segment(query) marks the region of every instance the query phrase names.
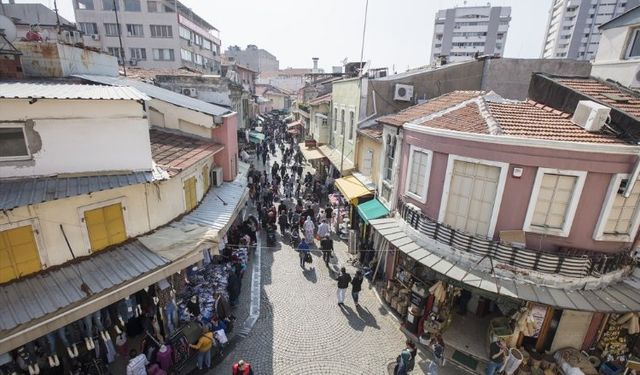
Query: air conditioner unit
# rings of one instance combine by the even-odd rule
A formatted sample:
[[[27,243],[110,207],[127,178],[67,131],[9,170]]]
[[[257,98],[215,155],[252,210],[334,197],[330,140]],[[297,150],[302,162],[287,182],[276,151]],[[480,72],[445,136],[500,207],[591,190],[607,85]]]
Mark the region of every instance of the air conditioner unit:
[[[587,100],[583,100],[578,103],[571,121],[575,124],[583,128],[589,132],[597,132],[604,126],[609,117],[611,108],[592,101]]]
[[[216,186],[221,186],[223,182],[223,176],[222,167],[215,167],[211,169],[211,180],[214,184]]]
[[[412,85],[398,84],[395,85],[394,96],[394,100],[399,101],[411,101],[413,94],[414,86]]]
[[[135,66],[137,65],[137,61],[136,59],[133,59],[129,60],[130,67],[131,66]]]
[[[100,39],[100,35],[98,34],[92,34],[91,37],[91,39],[95,41],[99,41]]]
[[[182,88],[181,91],[182,94],[188,96],[192,97],[196,97],[197,95],[197,90],[194,88]]]
[[[640,87],[640,67],[639,65],[634,75],[630,84],[630,87],[635,89],[639,89]]]

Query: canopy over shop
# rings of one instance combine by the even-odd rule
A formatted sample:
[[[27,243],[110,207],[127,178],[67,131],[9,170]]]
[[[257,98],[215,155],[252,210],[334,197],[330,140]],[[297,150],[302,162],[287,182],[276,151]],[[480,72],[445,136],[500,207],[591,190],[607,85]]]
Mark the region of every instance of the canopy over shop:
[[[352,161],[343,156],[339,150],[330,147],[326,145],[318,146],[319,151],[326,157],[336,170],[340,172],[340,174],[344,176],[349,174],[353,171],[355,167]]]
[[[323,159],[324,155],[320,152],[318,148],[315,147],[311,148],[306,147],[305,143],[300,143],[298,146],[303,156],[306,160],[310,162],[314,160]]]
[[[421,235],[427,231],[426,223],[413,226],[401,219],[374,219],[369,221],[376,232],[376,248],[383,254],[388,253],[383,271],[388,281],[387,287],[382,292],[386,300],[405,320],[405,327],[413,334],[425,339],[435,334],[442,334],[447,344],[476,358],[488,360],[488,344],[501,337],[512,347],[522,347],[533,352],[555,352],[567,348],[577,351],[597,347],[593,354],[607,361],[610,353],[630,355],[640,355],[640,341],[637,337],[637,325],[640,300],[639,280],[633,277],[624,278],[604,286],[569,283],[562,276],[549,275],[550,282],[527,280],[522,276],[512,276],[499,265],[500,261],[491,256],[473,257],[463,254],[450,229],[446,237],[454,241],[445,243],[437,240],[438,236]],[[627,336],[621,334],[620,325],[626,325]],[[613,331],[616,338],[602,332]],[[448,228],[438,227],[437,231],[445,232]]]
[[[250,131],[249,134],[249,141],[253,143],[260,143],[265,139],[265,135],[261,133],[254,131]]]

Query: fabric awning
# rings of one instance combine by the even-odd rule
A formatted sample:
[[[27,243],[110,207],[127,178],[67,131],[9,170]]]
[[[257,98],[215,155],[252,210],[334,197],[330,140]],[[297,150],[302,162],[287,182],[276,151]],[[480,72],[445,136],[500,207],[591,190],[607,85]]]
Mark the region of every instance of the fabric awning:
[[[324,158],[324,155],[316,148],[307,148],[305,144],[306,143],[301,143],[300,142],[299,147],[303,155],[303,156],[307,161],[320,159]]]
[[[318,148],[323,155],[328,158],[331,163],[336,169],[340,170],[342,165],[342,170],[340,171],[342,175],[348,174],[354,169],[354,165],[352,161],[347,158],[343,158],[341,152],[336,149],[330,147],[326,145],[323,145]]]
[[[364,221],[364,222],[368,224],[370,220],[380,218],[389,214],[389,210],[376,198],[373,199],[359,205],[358,205],[357,209],[360,216]]]
[[[614,313],[640,312],[640,291],[638,278],[633,276],[592,289],[578,288],[572,285],[565,287],[553,285],[545,285],[524,280],[520,275],[494,274],[486,270],[492,268],[491,262],[487,257],[475,262],[464,261],[463,257],[458,256],[454,258],[456,252],[451,246],[448,250],[445,245],[430,238],[422,237],[418,238],[412,228],[408,228],[402,219],[388,218],[372,219],[370,223],[375,230],[391,244],[421,264],[446,277],[450,283],[475,288],[509,298],[529,301],[558,308],[591,312]],[[453,256],[449,259],[442,255],[441,251],[449,251]]]
[[[265,135],[264,134],[252,131],[253,132],[249,132],[249,138],[250,142],[256,143],[260,143],[261,142],[265,139]]]
[[[340,190],[343,195],[347,200],[352,201],[360,197],[372,194],[372,192],[358,180],[352,176],[349,176],[341,178],[335,180],[335,186]]]

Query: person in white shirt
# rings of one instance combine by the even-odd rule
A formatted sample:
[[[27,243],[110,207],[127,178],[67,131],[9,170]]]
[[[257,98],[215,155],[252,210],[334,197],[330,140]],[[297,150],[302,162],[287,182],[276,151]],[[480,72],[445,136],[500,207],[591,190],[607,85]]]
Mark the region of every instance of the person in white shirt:
[[[326,222],[326,219],[322,219],[321,223],[318,227],[317,232],[318,235],[321,239],[327,237],[325,236],[329,235],[330,230],[329,226]]]
[[[143,354],[138,354],[135,349],[131,349],[129,353],[130,359],[127,365],[126,371],[126,375],[147,375],[146,365],[149,363],[145,355]]]

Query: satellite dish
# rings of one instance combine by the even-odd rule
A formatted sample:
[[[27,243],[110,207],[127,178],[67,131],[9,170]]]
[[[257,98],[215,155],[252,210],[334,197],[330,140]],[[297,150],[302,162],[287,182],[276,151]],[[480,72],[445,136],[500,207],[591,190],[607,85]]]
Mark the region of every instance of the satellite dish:
[[[0,15],[0,37],[1,37],[10,43],[16,39],[17,35],[16,28],[13,22],[8,17]]]

